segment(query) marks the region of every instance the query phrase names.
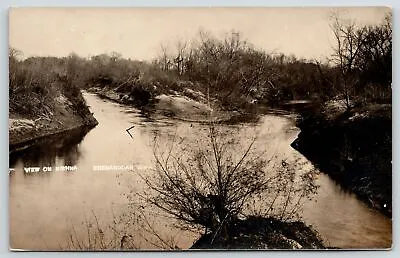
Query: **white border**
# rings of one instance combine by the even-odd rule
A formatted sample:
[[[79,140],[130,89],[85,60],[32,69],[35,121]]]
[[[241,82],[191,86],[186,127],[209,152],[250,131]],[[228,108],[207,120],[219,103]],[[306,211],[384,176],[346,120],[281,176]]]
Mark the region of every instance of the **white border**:
[[[30,1],[26,0],[0,0],[1,9],[0,49],[2,58],[0,62],[0,149],[1,153],[0,158],[1,171],[0,178],[0,257],[37,257],[41,256],[54,257],[54,255],[61,257],[66,257],[70,255],[86,256],[98,255],[104,257],[124,256],[153,257],[162,257],[166,256],[173,257],[185,256],[200,257],[245,257],[249,256],[256,257],[318,257],[322,256],[327,257],[400,257],[399,244],[399,198],[399,162],[395,161],[399,151],[398,127],[400,107],[398,103],[400,85],[396,71],[399,66],[399,53],[396,48],[399,44],[399,29],[400,25],[398,0],[382,1],[330,0],[304,0],[300,2],[293,0],[268,1],[244,0],[199,0],[195,1],[171,0],[142,0],[138,1],[120,0],[113,1],[99,0],[61,0],[57,1],[45,0]],[[191,7],[204,6],[285,6],[289,7],[298,6],[388,6],[393,8],[393,22],[394,34],[393,43],[395,47],[393,54],[393,170],[393,247],[391,251],[282,251],[251,251],[187,252],[121,252],[117,253],[109,252],[95,253],[83,252],[79,253],[63,252],[58,253],[52,252],[31,252],[27,253],[15,252],[10,252],[8,248],[9,243],[8,226],[8,131],[8,79],[7,75],[8,71],[7,57],[8,47],[8,10],[11,6],[15,7],[32,6],[41,6],[45,7],[54,6],[77,6],[86,7],[95,6],[99,7],[132,6],[164,7],[183,6]]]

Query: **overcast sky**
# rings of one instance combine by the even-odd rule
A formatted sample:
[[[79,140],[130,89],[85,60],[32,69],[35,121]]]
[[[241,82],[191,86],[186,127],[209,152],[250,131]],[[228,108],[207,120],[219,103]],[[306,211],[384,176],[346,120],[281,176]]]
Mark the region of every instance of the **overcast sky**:
[[[233,29],[240,31],[245,39],[256,47],[269,51],[281,52],[287,54],[293,54],[298,57],[310,59],[317,58],[323,58],[330,54],[333,43],[333,36],[329,26],[332,8],[146,8],[16,8],[10,10],[9,41],[11,46],[24,52],[24,57],[35,56],[65,56],[73,52],[85,57],[98,54],[116,52],[121,53],[124,57],[142,60],[149,60],[155,57],[160,51],[160,43],[172,45],[178,39],[190,39],[196,35],[200,27],[220,37]],[[380,22],[389,9],[385,8],[371,7],[367,8],[352,8],[340,9],[341,15],[354,19],[359,24],[375,24]]]

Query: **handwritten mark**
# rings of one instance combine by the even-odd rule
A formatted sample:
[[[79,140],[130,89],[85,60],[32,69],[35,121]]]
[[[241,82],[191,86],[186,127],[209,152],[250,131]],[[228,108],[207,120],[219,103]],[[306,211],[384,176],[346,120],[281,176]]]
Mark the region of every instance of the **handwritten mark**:
[[[126,129],[126,131],[130,136],[133,140],[133,137],[129,131],[130,130],[134,128],[136,126],[131,126],[130,128]]]

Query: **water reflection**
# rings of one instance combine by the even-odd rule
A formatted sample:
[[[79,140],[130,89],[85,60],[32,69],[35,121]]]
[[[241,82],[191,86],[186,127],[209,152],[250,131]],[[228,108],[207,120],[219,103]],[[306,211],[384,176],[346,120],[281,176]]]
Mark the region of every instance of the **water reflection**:
[[[155,134],[163,135],[162,143],[166,144],[175,135],[191,138],[200,139],[207,134],[207,126],[200,123],[191,123],[168,119],[148,118],[135,109],[122,106],[116,103],[102,100],[91,94],[84,94],[85,97],[100,124],[87,134],[87,130],[76,130],[65,135],[52,137],[38,145],[10,155],[10,167],[17,167],[16,171],[10,178],[10,247],[36,250],[59,249],[60,244],[64,247],[72,224],[78,227],[84,223],[86,211],[94,211],[103,224],[112,223],[115,215],[127,213],[127,200],[124,195],[130,191],[130,185],[139,189],[144,186],[138,174],[145,175],[153,165],[152,141]],[[346,193],[328,177],[321,174],[318,180],[321,186],[316,201],[308,203],[304,208],[303,218],[307,224],[311,224],[318,230],[329,245],[340,247],[356,247],[371,248],[388,247],[391,243],[391,221],[382,215],[370,210],[352,195]],[[296,157],[300,154],[289,146],[296,137],[299,131],[287,118],[280,116],[266,115],[257,124],[223,125],[228,130],[240,130],[243,140],[258,134],[259,143],[256,147],[266,151],[269,159],[274,155]],[[62,173],[37,173],[25,174],[21,168],[29,166],[65,166],[78,166],[78,171]],[[93,165],[135,165],[135,171],[93,171]],[[187,248],[191,246],[193,239],[179,233],[178,247]],[[125,131],[135,124],[131,132],[132,138]],[[34,174],[38,176],[27,176]]]
[[[10,153],[9,158],[9,162],[10,168],[14,168],[17,164],[26,167],[54,167],[56,164],[60,166],[75,166],[82,154],[79,145],[91,128],[86,127],[82,127],[67,132],[49,137],[43,140],[38,144],[17,152]]]

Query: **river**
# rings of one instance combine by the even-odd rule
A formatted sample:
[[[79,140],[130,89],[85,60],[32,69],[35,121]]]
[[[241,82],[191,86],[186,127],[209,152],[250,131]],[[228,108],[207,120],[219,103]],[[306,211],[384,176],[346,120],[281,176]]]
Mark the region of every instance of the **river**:
[[[86,228],[93,229],[93,216],[101,226],[112,224],[129,211],[127,195],[134,188],[140,188],[140,177],[146,174],[152,166],[152,142],[155,132],[165,135],[183,135],[191,138],[204,125],[163,118],[151,119],[141,114],[138,110],[102,99],[90,93],[83,94],[99,125],[87,133],[78,130],[63,138],[50,141],[10,156],[10,168],[14,168],[9,177],[10,245],[14,249],[44,250],[79,249],[77,241],[71,240],[87,237]],[[314,199],[304,204],[302,217],[304,221],[318,231],[327,245],[342,248],[390,248],[392,240],[392,220],[369,208],[352,194],[345,191],[325,174],[320,173],[316,181],[320,186]],[[235,125],[239,130],[243,130],[249,134],[254,131],[261,132],[260,137],[269,154],[288,157],[294,156],[302,158],[300,154],[290,147],[290,143],[295,139],[300,130],[294,126],[293,117],[272,115],[263,116],[257,125]],[[164,236],[173,234],[175,243],[179,248],[189,248],[199,235],[156,226]],[[124,165],[135,168],[131,170],[96,170],[95,165]],[[51,167],[52,171],[36,173],[24,173],[24,167]],[[137,248],[157,248],[144,241]],[[125,129],[132,127],[129,134]]]

